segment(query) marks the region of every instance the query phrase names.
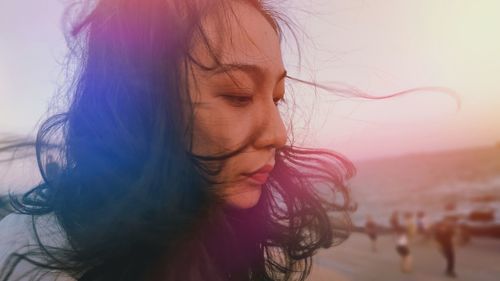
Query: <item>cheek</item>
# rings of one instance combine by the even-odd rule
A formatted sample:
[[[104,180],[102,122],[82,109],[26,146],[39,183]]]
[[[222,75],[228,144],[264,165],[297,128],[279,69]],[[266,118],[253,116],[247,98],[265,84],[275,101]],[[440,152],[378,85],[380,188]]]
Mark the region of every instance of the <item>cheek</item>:
[[[193,153],[200,155],[211,155],[217,153],[231,151],[238,148],[248,141],[254,130],[254,124],[255,118],[252,118],[251,114],[229,108],[220,105],[217,110],[214,108],[199,110],[195,114],[193,130]],[[217,179],[227,183],[219,186],[222,195],[228,206],[239,209],[251,208],[257,204],[261,196],[262,190],[262,186],[253,184],[248,182],[241,176],[242,168],[252,166],[245,162],[245,157],[238,156],[228,159]]]
[[[225,112],[222,110],[207,110],[198,112],[195,116],[193,130],[193,151],[198,154],[204,154],[219,153],[225,151],[235,150],[247,140],[251,134],[252,126],[251,119],[245,118],[241,115],[233,114],[230,112]]]

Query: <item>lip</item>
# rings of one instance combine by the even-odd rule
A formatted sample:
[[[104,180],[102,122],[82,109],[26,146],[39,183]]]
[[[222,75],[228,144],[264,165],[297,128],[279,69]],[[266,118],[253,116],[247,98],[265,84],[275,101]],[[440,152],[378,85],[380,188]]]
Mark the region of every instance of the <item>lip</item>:
[[[252,172],[248,173],[242,173],[247,176],[251,176],[258,173],[266,173],[268,174],[273,170],[274,166],[275,165],[267,164]]]
[[[275,165],[267,164],[257,170],[250,173],[244,173],[242,174],[246,176],[253,182],[259,184],[264,184],[267,180],[271,171],[273,170],[274,166]]]
[[[260,185],[265,183],[267,180],[269,176],[269,173],[253,173],[255,174],[248,175],[249,180],[255,183],[260,184]]]

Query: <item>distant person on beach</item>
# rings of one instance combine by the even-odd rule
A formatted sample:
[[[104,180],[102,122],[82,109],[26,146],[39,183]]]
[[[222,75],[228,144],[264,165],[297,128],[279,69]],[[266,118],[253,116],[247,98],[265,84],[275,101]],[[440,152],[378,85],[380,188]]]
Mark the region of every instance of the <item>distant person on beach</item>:
[[[293,26],[282,13],[265,1],[253,0],[96,0],[70,5],[65,14],[69,52],[68,73],[74,76],[68,82],[67,94],[60,100],[63,108],[41,124],[35,139],[0,148],[0,153],[35,148],[38,164],[43,180],[26,193],[12,198],[11,203],[17,211],[0,221],[0,280],[159,281],[219,281],[306,280],[311,270],[313,254],[346,240],[351,228],[349,216],[353,206],[346,182],[356,171],[350,161],[330,150],[300,147],[294,144],[292,126],[284,112],[289,112],[287,82],[318,86],[313,82],[293,78],[285,69],[281,49],[286,29]]]
[[[430,239],[429,238],[429,224],[426,215],[424,211],[418,211],[416,216],[416,220],[417,232],[422,238],[424,240]]]
[[[456,277],[455,266],[455,253],[453,241],[453,237],[455,232],[455,225],[454,218],[446,217],[438,223],[435,227],[434,234],[436,240],[440,246],[441,253],[442,253],[446,260],[446,265],[445,274],[448,276],[453,278]]]
[[[418,234],[423,235],[424,235],[427,233],[428,229],[428,225],[426,217],[425,212],[421,211],[418,211],[417,214],[416,218],[417,230]]]
[[[373,219],[370,215],[367,215],[366,218],[365,229],[364,227],[365,232],[368,236],[371,242],[371,248],[373,252],[376,252],[377,250],[377,236],[378,232],[377,225]]]
[[[399,231],[396,235],[396,250],[399,255],[400,255],[401,259],[400,268],[403,273],[408,273],[412,272],[412,262],[413,264],[412,257],[410,251],[408,239],[407,234],[405,231]]]
[[[399,215],[398,211],[393,211],[389,220],[390,225],[393,232],[397,233],[403,230],[403,229],[399,221]]]
[[[396,251],[401,258],[400,268],[403,273],[410,273],[412,270],[412,263],[413,263],[408,241],[408,238],[406,228],[402,227],[399,221],[399,211],[393,211],[390,218],[390,224],[393,232],[395,236],[396,247]]]
[[[407,234],[408,238],[410,242],[413,242],[415,236],[417,231],[417,229],[413,214],[413,213],[408,211],[404,213],[404,222],[405,230]]]

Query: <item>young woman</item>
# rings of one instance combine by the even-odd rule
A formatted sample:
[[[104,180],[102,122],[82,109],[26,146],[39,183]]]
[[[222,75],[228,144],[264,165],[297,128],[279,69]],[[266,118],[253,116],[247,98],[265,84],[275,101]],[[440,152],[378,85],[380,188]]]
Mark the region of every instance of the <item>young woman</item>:
[[[79,67],[69,92],[69,106],[65,112],[52,116],[41,126],[34,144],[43,182],[19,198],[11,198],[16,211],[0,222],[0,244],[1,280],[122,280],[305,280],[310,271],[312,258],[318,249],[329,247],[347,237],[351,204],[345,182],[355,171],[347,160],[330,151],[301,148],[295,145],[279,111],[285,96],[285,80],[289,79],[282,60],[280,41],[282,35],[283,17],[259,0],[100,0],[83,7],[72,30],[73,40],[72,51],[78,54]],[[20,143],[10,146],[19,149],[26,144]]]

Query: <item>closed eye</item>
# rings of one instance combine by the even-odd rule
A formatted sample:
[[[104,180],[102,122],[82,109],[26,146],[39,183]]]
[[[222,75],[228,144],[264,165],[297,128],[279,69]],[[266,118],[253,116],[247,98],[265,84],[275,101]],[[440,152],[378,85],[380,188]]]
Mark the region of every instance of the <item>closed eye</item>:
[[[251,96],[228,95],[227,95],[223,95],[224,98],[230,103],[235,106],[241,107],[245,106],[249,104],[253,101],[253,97]],[[273,99],[274,104],[277,106],[285,102],[285,100],[284,96],[281,97]]]
[[[251,96],[243,96],[227,95],[222,96],[229,102],[233,105],[236,106],[241,107],[247,105],[251,103],[253,99]]]

